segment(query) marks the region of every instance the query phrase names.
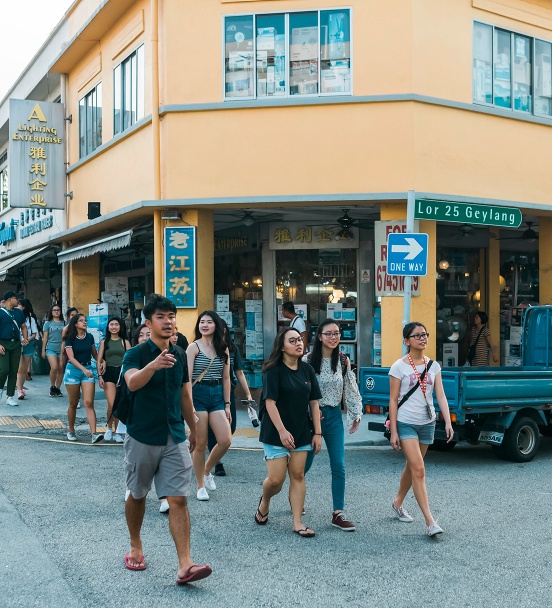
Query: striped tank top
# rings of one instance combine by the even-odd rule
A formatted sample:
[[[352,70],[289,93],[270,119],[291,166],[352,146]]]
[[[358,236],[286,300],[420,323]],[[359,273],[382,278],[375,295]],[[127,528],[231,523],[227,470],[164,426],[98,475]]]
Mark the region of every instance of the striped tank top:
[[[199,350],[195,360],[192,376],[192,381],[198,378],[209,365],[211,358],[203,353],[196,342],[194,342]],[[202,380],[221,380],[224,365],[223,361],[217,354],[207,373],[203,376]]]

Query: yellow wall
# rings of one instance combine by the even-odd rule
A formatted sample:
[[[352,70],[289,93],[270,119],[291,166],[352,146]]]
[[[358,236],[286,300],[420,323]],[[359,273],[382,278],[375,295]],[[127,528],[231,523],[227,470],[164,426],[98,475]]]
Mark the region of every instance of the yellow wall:
[[[96,303],[100,297],[99,282],[99,275],[100,253],[96,255],[70,262],[69,284],[70,292],[70,302],[71,306],[75,307],[83,314],[88,315],[88,305]]]

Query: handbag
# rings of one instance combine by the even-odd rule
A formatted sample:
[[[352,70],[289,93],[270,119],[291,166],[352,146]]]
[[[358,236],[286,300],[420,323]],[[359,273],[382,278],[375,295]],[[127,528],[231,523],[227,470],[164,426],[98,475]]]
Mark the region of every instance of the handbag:
[[[470,346],[468,352],[467,359],[470,365],[471,365],[476,355],[476,347],[479,339],[484,328],[485,327],[482,327],[478,334],[476,339],[473,345]]]
[[[405,395],[403,397],[398,404],[397,409],[401,407],[414,393],[418,389],[425,376],[427,370],[427,373],[433,364],[433,360],[429,360],[426,369],[423,371],[415,385],[411,388],[409,392]],[[384,437],[389,440],[391,436],[390,423],[390,419],[388,414],[385,423]]]

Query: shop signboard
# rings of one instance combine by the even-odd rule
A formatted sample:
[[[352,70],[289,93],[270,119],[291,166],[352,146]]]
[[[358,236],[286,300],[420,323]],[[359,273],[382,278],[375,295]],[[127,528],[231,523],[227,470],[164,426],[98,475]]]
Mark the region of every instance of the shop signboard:
[[[9,203],[12,208],[65,209],[64,189],[65,185],[64,142],[63,134],[64,128],[64,108],[63,104],[26,100],[9,99],[10,148],[9,153]]]
[[[376,221],[374,226],[375,258],[375,285],[377,297],[390,296],[404,296],[404,276],[394,276],[387,273],[387,265],[388,261],[387,248],[388,235],[395,233],[407,233],[407,227],[406,220],[395,220],[391,221]],[[412,279],[412,296],[419,296],[419,277],[415,276]],[[418,230],[417,221],[414,230]]]
[[[350,249],[359,247],[359,230],[353,227],[349,229],[350,236],[340,235],[341,227],[336,224],[307,224],[299,222],[284,222],[269,223],[269,249],[274,250],[323,249]]]
[[[522,221],[522,212],[516,208],[502,207],[490,205],[483,205],[451,202],[432,200],[415,200],[415,218],[423,220],[433,220],[437,221],[499,226],[511,228],[516,228],[520,226]]]
[[[197,308],[197,266],[196,243],[196,227],[192,226],[184,227],[165,227],[165,296],[172,300],[177,308]]]

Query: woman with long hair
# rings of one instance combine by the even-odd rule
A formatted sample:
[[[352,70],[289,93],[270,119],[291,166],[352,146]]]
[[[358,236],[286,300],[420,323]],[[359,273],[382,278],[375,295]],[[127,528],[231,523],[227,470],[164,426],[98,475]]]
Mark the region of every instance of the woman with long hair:
[[[25,317],[25,323],[27,327],[28,336],[28,340],[27,344],[23,345],[17,375],[17,392],[19,401],[25,399],[24,381],[30,376],[30,370],[31,360],[34,353],[37,338],[39,334],[39,330],[36,316],[31,303],[28,299],[22,298],[19,301],[19,308],[22,310]]]
[[[95,380],[95,373],[97,354],[93,336],[87,332],[87,320],[84,314],[76,313],[71,319],[65,333],[65,349],[68,359],[63,380],[65,385],[69,400],[68,413],[68,430],[67,437],[69,441],[76,441],[75,427],[76,411],[81,391],[82,393],[88,422],[92,437],[90,441],[94,444],[102,440],[105,435],[96,432],[96,414],[94,408]]]
[[[468,361],[471,366],[485,366],[489,365],[489,354],[492,353],[493,361],[498,363],[498,358],[495,345],[493,344],[490,330],[487,326],[488,320],[488,316],[486,312],[482,311],[478,311],[475,315],[470,338],[470,346],[468,352]]]
[[[275,338],[272,351],[263,369],[263,397],[260,410],[261,427],[260,440],[263,445],[268,474],[263,483],[263,491],[255,516],[255,522],[259,525],[267,525],[271,498],[280,492],[287,474],[290,480],[289,497],[293,519],[293,532],[304,538],[313,537],[316,533],[301,521],[306,492],[305,477],[305,465],[308,452],[314,449],[315,455],[320,451],[322,436],[319,405],[321,394],[313,368],[301,360],[304,352],[302,336],[296,328],[286,327],[279,331]],[[312,435],[311,422],[314,430]]]
[[[115,316],[108,319],[107,330],[104,339],[100,341],[97,363],[97,371],[99,379],[99,386],[103,389],[106,396],[107,404],[107,426],[104,438],[105,441],[113,440],[118,443],[123,443],[123,437],[116,432],[113,436],[113,428],[117,429],[117,421],[111,414],[112,412],[116,389],[122,367],[122,362],[125,352],[131,347],[129,342],[126,337],[126,327],[120,318]],[[103,360],[105,363],[105,371],[101,371],[101,364]]]
[[[209,500],[208,491],[216,491],[216,485],[211,471],[224,455],[231,444],[230,377],[230,356],[225,342],[222,321],[216,312],[207,310],[200,314],[195,326],[195,340],[189,346],[187,350],[188,368],[191,374],[193,403],[198,419],[196,437],[196,448],[193,453],[193,465],[198,486],[197,499],[203,501]],[[215,434],[216,443],[205,462],[209,425]]]
[[[341,331],[334,319],[327,319],[318,326],[312,350],[304,359],[311,365],[315,372],[320,388],[322,396],[319,401],[322,418],[321,423],[322,435],[325,441],[329,456],[332,479],[332,498],[333,502],[332,525],[344,531],[353,531],[357,528],[344,516],[345,488],[346,481],[345,470],[345,441],[343,421],[341,413],[341,404],[344,393],[344,385],[351,370],[349,359],[339,349]],[[351,425],[349,432],[351,434],[357,431],[362,415],[362,404],[360,396],[357,400],[346,400],[348,421]],[[307,456],[305,474],[309,471],[315,456],[311,451]],[[349,385],[356,387],[356,379]]]
[[[398,492],[391,506],[400,521],[409,523],[414,520],[402,505],[411,487],[425,519],[427,536],[432,536],[443,533],[443,529],[435,521],[430,510],[426,486],[424,458],[429,446],[434,440],[436,415],[432,396],[434,389],[445,424],[445,430],[448,443],[454,438],[448,404],[443,387],[440,364],[423,356],[429,337],[426,327],[420,322],[410,322],[403,329],[404,344],[408,347],[408,353],[392,365],[389,372],[390,384],[389,418],[391,435],[389,440],[394,450],[402,450],[406,459],[406,464],[401,476]]]
[[[60,304],[55,304],[49,309],[47,320],[43,328],[42,358],[47,359],[50,367],[50,397],[59,397],[63,396],[60,389],[63,377],[63,371],[61,361],[61,356],[62,334],[65,324]]]

